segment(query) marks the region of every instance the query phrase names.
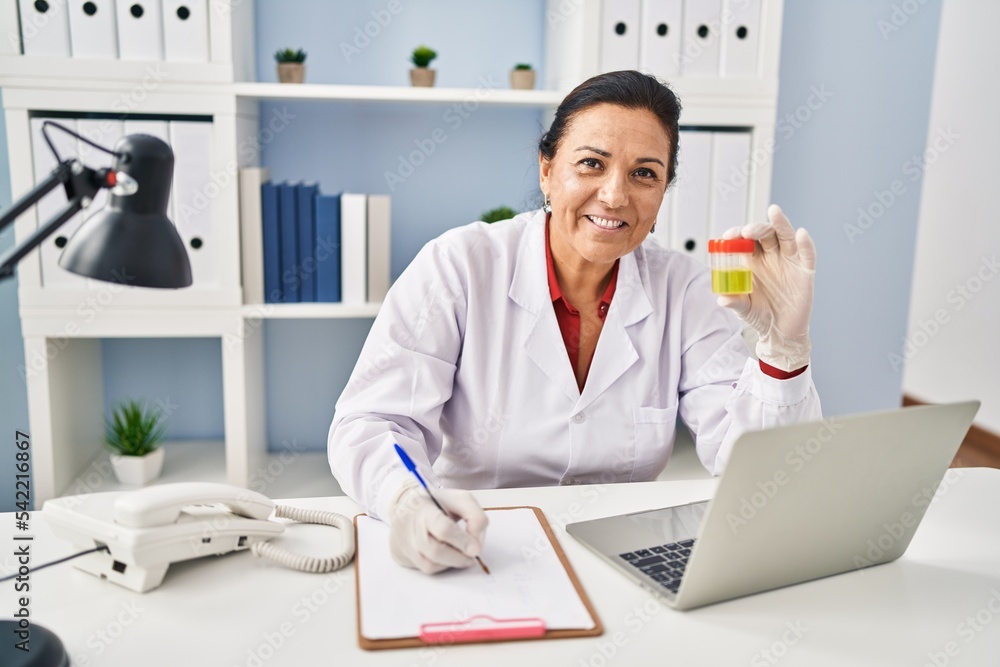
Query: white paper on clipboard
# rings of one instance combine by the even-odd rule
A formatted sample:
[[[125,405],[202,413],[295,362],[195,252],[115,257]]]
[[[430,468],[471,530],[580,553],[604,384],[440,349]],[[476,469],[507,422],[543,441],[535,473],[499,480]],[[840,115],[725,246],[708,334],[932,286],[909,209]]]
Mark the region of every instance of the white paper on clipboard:
[[[360,613],[361,635],[368,639],[386,639],[419,636],[422,624],[465,620],[476,615],[487,614],[495,618],[537,617],[543,619],[548,630],[593,628],[595,623],[532,509],[531,508],[486,510],[490,520],[482,557],[492,573],[487,575],[478,567],[450,570],[430,576],[395,563],[389,552],[389,525],[367,516],[357,519]]]

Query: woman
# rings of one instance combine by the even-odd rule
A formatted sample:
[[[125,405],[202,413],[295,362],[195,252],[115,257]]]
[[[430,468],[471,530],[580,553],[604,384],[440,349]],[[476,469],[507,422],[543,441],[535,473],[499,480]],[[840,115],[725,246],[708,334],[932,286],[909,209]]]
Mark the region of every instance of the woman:
[[[487,519],[470,493],[456,489],[653,480],[664,468],[672,450],[677,413],[695,434],[700,460],[713,475],[722,472],[730,447],[740,432],[820,417],[820,405],[809,371],[808,321],[812,302],[815,250],[806,230],[795,231],[776,205],[767,211],[771,222],[730,229],[727,237],[742,235],[760,242],[752,260],[755,284],[752,296],[713,298],[708,270],[701,263],[647,240],[665,191],[675,174],[680,106],[671,90],[654,78],[631,70],[598,75],[568,94],[539,145],[540,184],[546,206],[493,225],[477,223],[454,229],[426,245],[392,287],[372,328],[352,378],[337,404],[328,442],[331,468],[346,493],[391,525],[392,552],[398,562],[429,572],[472,565],[481,547]],[[440,512],[402,466],[392,444],[401,444],[430,480],[443,486],[434,494],[451,513],[466,520],[464,530]],[[734,313],[759,332],[758,361],[750,358]]]

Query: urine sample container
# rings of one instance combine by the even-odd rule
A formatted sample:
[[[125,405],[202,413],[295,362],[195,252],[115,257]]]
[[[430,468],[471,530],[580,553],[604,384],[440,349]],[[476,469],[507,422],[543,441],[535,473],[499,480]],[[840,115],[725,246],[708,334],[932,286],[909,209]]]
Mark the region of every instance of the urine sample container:
[[[713,239],[708,241],[708,249],[710,260],[713,292],[721,295],[748,294],[752,292],[752,274],[749,264],[755,245],[754,239],[735,238],[733,239]]]

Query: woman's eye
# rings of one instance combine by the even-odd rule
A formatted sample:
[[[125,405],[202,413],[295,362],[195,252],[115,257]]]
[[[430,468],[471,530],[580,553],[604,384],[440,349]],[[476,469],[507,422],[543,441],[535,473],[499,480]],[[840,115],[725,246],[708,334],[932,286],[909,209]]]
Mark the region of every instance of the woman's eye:
[[[649,169],[643,168],[635,172],[637,176],[644,179],[648,178],[655,179],[658,175],[653,171]]]
[[[601,165],[599,161],[595,158],[584,158],[578,163],[584,166],[591,168],[599,168]]]

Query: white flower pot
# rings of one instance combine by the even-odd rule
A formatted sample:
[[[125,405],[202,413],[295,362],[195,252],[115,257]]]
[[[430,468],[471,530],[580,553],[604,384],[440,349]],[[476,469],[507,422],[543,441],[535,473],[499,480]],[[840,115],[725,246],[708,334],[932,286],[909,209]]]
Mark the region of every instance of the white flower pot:
[[[111,462],[116,476],[120,483],[130,485],[143,485],[157,478],[161,473],[164,457],[164,451],[162,447],[144,456],[129,456],[111,455]]]

